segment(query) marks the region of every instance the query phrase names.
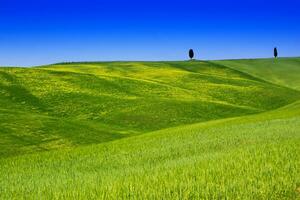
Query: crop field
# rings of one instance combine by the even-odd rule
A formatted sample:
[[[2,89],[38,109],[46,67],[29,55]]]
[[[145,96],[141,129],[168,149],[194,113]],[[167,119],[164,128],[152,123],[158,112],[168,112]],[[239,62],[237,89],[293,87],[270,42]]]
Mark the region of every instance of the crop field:
[[[246,199],[300,199],[300,58],[280,58],[275,60],[271,59],[161,62],[98,62],[64,63],[28,68],[0,68],[0,199]]]

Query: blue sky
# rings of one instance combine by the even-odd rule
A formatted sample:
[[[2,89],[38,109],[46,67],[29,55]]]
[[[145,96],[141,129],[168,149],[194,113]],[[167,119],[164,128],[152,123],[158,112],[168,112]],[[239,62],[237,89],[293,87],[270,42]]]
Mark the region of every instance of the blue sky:
[[[208,1],[186,0],[179,1],[149,0],[142,1],[130,0],[87,0],[83,1],[55,0],[0,0],[0,66],[31,66],[66,61],[96,61],[119,60],[180,60],[187,59],[188,49],[193,48],[198,59],[217,59],[271,57],[273,49],[277,45],[279,52],[279,56],[300,56],[300,1],[295,0],[275,1],[262,0],[242,1],[230,0],[224,1],[212,0]]]

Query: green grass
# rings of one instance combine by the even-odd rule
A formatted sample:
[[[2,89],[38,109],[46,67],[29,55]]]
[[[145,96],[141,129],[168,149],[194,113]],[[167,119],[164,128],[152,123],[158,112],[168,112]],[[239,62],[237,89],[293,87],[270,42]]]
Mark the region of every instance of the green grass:
[[[278,66],[272,65],[268,77],[262,66],[247,71],[244,66],[252,64],[253,60],[201,62],[124,62],[102,63],[79,63],[59,64],[34,68],[0,68],[0,120],[0,199],[244,199],[299,199],[300,177],[300,94],[295,75],[289,75],[300,66],[297,58],[277,60],[286,69],[279,72]],[[240,69],[236,63],[244,63]],[[271,63],[272,59],[263,61]]]
[[[255,59],[233,60],[228,60],[216,61],[212,63],[222,64],[222,65],[248,73],[265,80],[292,88],[300,90],[300,81],[299,77],[300,69],[300,58],[280,58],[276,59]]]

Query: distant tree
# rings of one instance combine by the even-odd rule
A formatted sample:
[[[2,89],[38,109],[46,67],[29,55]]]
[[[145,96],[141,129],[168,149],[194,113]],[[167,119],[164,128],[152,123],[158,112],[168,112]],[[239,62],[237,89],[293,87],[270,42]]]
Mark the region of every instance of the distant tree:
[[[276,46],[274,49],[274,57],[277,58],[278,56],[278,52]]]
[[[194,56],[194,52],[193,49],[190,49],[189,52],[189,56],[191,60],[192,60]]]

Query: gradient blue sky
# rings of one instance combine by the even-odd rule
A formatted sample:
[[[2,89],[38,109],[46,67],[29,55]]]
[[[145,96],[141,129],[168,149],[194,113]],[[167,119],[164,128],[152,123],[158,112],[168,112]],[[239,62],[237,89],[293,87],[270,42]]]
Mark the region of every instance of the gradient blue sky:
[[[273,49],[277,45],[280,56],[300,56],[300,0],[273,1],[255,0],[231,0],[223,1],[213,0],[209,1],[185,0],[179,1],[147,0],[143,1],[129,0],[87,0],[83,1],[71,0],[0,0],[0,66],[28,66],[67,61],[95,61],[118,60],[182,60],[187,58],[188,49],[193,48],[198,59],[254,58],[259,57],[271,57]]]

